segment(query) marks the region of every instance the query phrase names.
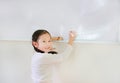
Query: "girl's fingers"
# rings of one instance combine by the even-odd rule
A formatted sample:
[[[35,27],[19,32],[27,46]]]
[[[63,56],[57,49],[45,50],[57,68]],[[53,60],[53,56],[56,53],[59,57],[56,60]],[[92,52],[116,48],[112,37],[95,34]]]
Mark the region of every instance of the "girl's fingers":
[[[73,37],[75,37],[76,33],[75,31],[70,31],[70,35]]]

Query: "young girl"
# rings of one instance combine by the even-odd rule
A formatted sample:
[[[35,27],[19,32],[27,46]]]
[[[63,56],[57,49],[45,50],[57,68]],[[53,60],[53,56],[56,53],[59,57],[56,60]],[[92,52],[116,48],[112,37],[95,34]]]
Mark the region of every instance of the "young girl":
[[[60,54],[55,51],[54,50],[52,46],[52,42],[52,38],[49,32],[45,30],[38,30],[34,32],[32,36],[32,44],[33,46],[35,51],[36,51],[33,56],[32,59],[32,78],[34,82],[35,83],[53,83],[52,78],[52,66],[55,64],[57,64],[61,62],[70,55],[70,54],[72,50],[72,46],[75,36],[75,32],[72,32],[72,30],[69,34],[69,40],[66,48],[63,53]],[[61,38],[59,37],[57,38],[53,38],[53,39],[58,40]]]

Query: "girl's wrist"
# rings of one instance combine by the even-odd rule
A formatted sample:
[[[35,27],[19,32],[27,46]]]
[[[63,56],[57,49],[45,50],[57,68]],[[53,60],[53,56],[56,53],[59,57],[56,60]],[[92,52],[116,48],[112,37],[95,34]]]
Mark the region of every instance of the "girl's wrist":
[[[70,38],[68,42],[68,44],[72,45],[74,40],[74,38]]]

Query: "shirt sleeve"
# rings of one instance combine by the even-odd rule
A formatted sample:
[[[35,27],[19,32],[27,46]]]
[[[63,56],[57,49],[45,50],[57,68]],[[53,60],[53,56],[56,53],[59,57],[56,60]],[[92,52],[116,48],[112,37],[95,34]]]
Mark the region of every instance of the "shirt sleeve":
[[[67,45],[65,50],[63,50],[65,51],[59,54],[49,54],[45,53],[44,57],[42,58],[42,62],[48,64],[50,64],[55,63],[53,64],[58,63],[59,63],[66,59],[70,56],[72,50],[72,46],[68,44]]]

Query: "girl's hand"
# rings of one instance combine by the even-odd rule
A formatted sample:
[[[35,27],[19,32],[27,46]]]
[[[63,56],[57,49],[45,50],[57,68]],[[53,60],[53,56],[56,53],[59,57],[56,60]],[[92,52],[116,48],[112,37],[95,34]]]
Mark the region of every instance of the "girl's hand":
[[[75,31],[71,31],[69,32],[70,38],[75,38],[76,36],[76,32]]]
[[[74,40],[76,36],[76,32],[74,31],[70,31],[69,34],[69,39],[68,44],[72,45]]]
[[[59,37],[52,37],[53,42],[54,41],[58,41],[63,40],[63,37],[57,36]]]
[[[45,53],[47,53],[51,51],[54,51],[56,49],[52,47],[47,48],[45,49]]]
[[[63,37],[59,37],[61,36],[57,37],[57,41],[63,40]]]

